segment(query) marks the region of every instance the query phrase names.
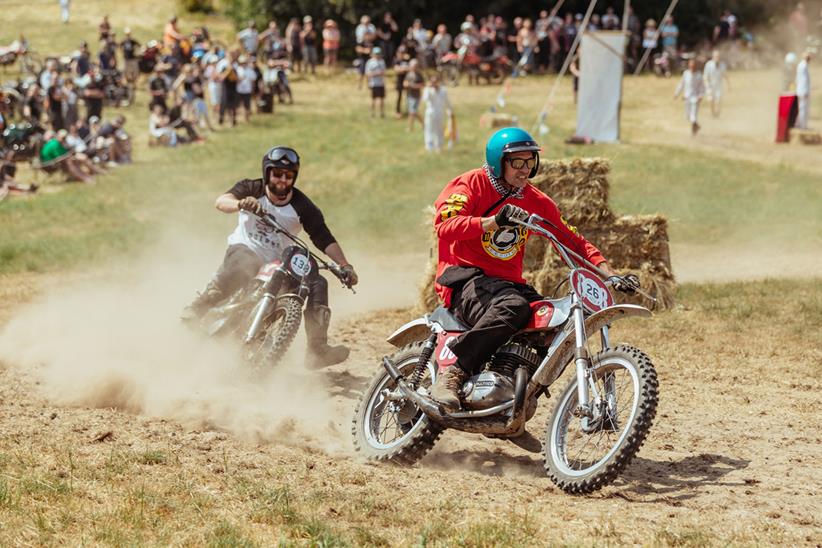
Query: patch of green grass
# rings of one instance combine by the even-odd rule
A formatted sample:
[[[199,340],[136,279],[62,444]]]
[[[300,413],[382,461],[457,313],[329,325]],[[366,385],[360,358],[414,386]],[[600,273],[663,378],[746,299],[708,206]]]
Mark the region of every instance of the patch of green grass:
[[[712,534],[703,530],[691,528],[673,530],[668,528],[657,531],[654,536],[654,544],[659,546],[685,548],[694,548],[706,546],[714,544],[715,540]]]
[[[159,465],[166,464],[168,457],[163,451],[155,450],[147,450],[137,455],[136,460],[139,464],[150,465]]]
[[[220,521],[211,532],[208,538],[208,546],[214,548],[245,548],[257,545],[253,542],[246,538],[241,528],[227,521]]]

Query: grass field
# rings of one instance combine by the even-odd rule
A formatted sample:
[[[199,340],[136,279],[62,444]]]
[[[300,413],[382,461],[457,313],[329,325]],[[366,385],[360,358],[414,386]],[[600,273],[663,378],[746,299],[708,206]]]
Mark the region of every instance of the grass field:
[[[135,142],[135,163],[109,172],[92,187],[47,180],[41,194],[0,202],[0,486],[0,545],[449,545],[476,546],[591,545],[820,545],[822,507],[819,502],[822,417],[817,409],[822,322],[822,164],[819,148],[772,144],[777,72],[731,73],[732,87],[722,118],[714,121],[703,111],[703,132],[691,139],[678,102],[672,100],[674,80],[625,78],[621,144],[576,148],[562,144],[575,125],[569,82],[563,82],[550,114],[544,157],[603,156],[612,160],[611,202],[618,214],[661,213],[669,217],[675,274],[688,282],[678,287],[678,307],[646,323],[629,323],[617,333],[653,356],[660,375],[661,397],[658,419],[636,461],[615,484],[590,497],[570,497],[558,491],[543,474],[540,460],[508,443],[449,432],[431,455],[409,470],[363,463],[351,455],[348,421],[356,399],[388,348],[383,338],[412,314],[408,308],[429,249],[422,211],[450,178],[480,164],[486,135],[476,121],[495,101],[498,88],[461,86],[449,90],[460,123],[460,143],[440,156],[424,153],[421,132],[407,133],[403,122],[369,119],[367,95],[350,75],[294,79],[296,104],[211,135],[205,145],[168,149],[147,147],[145,94],[126,113]],[[334,337],[355,348],[349,361],[321,373],[305,373],[297,362],[286,376],[260,384],[231,368],[230,350],[189,336],[175,321],[179,306],[199,288],[218,258],[235,218],[214,211],[213,199],[240,177],[257,177],[261,153],[280,141],[294,145],[305,159],[298,184],[322,207],[331,226],[364,274],[359,295],[334,296]],[[82,39],[94,38],[100,15],[108,12],[117,31],[129,24],[143,41],[160,28],[172,9],[167,2],[73,2],[73,24],[60,26],[57,2],[0,0],[0,43],[11,41],[23,27],[38,52],[67,54]],[[554,79],[529,77],[513,83],[506,108],[529,129]],[[226,36],[231,26],[215,17],[206,21],[216,34]],[[528,427],[537,436],[553,401]],[[811,121],[819,128],[822,94],[816,94]]]

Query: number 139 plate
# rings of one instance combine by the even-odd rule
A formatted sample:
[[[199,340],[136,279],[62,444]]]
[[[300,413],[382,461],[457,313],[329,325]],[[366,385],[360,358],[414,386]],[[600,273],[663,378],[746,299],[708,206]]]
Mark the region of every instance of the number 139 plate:
[[[613,298],[607,287],[602,280],[589,270],[579,268],[573,270],[570,274],[570,280],[574,291],[578,296],[584,307],[591,312],[597,312],[614,304]]]

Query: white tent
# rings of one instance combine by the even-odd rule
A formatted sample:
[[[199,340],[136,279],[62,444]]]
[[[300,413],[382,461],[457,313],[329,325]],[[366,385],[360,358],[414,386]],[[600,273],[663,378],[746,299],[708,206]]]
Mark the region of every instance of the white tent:
[[[583,33],[580,49],[580,73],[578,95],[576,136],[589,138],[597,142],[614,142],[619,140],[619,125],[625,44],[625,35],[618,31],[597,31]]]

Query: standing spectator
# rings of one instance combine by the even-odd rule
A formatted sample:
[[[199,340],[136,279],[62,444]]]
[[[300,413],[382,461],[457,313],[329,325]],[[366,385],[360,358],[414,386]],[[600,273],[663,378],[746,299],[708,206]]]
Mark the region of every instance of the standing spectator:
[[[65,128],[65,124],[63,116],[62,91],[62,87],[58,82],[49,87],[45,105],[51,127],[55,132]]]
[[[397,49],[394,64],[395,83],[397,96],[395,108],[395,116],[398,120],[404,116],[402,109],[403,97],[405,90],[405,79],[408,73],[410,61],[412,60],[411,56],[408,54],[405,43],[401,43]]]
[[[358,80],[358,84],[357,89],[360,89],[365,78],[365,67],[368,61],[370,60],[373,48],[374,48],[373,41],[375,34],[369,32],[365,34],[363,40],[358,42],[355,48],[358,64],[357,66],[360,77]]]
[[[395,38],[399,30],[398,24],[394,19],[391,12],[385,12],[382,20],[376,30],[377,39],[377,43],[382,49],[384,53],[384,57],[387,61],[388,67],[393,62],[395,50]]]
[[[809,63],[811,59],[811,53],[807,49],[802,56],[802,60],[797,65],[796,72],[795,89],[798,100],[798,110],[796,126],[801,129],[808,129],[809,112],[810,104],[810,93],[811,85],[810,80]]]
[[[703,79],[706,90],[706,93],[711,104],[711,112],[714,117],[719,117],[721,108],[721,102],[723,94],[723,83],[729,83],[727,75],[727,65],[721,58],[719,50],[714,50],[712,54],[712,58],[706,62],[703,71]]]
[[[535,56],[537,49],[537,36],[533,28],[532,20],[525,18],[517,36],[516,46],[519,57],[519,60],[512,73],[512,77],[516,78],[523,72],[528,73],[533,71],[535,63]]]
[[[628,19],[627,30],[630,34],[629,37],[628,56],[630,61],[630,65],[634,68],[640,57],[639,49],[642,43],[642,26],[639,18],[635,13],[632,7],[629,6],[627,15]]]
[[[549,36],[551,21],[547,10],[541,10],[539,14],[539,18],[535,21],[534,28],[537,40],[537,49],[538,53],[536,57],[536,64],[542,71],[549,66],[551,59],[551,48]]]
[[[286,55],[285,50],[277,23],[272,19],[267,26],[269,27],[258,36],[258,41],[263,44],[263,49],[268,60],[269,59],[278,59],[283,57]]]
[[[303,54],[306,64],[306,70],[310,67],[311,75],[315,74],[316,66],[318,62],[318,55],[317,48],[318,36],[313,24],[313,19],[310,15],[306,15],[303,19],[303,28],[300,33],[300,37],[303,48]]]
[[[653,51],[658,47],[657,36],[657,29],[655,19],[648,19],[645,24],[645,27],[643,33],[642,45],[643,49]]]
[[[205,85],[204,78],[199,65],[193,65],[193,78],[191,82],[191,89],[193,97],[192,103],[193,113],[195,120],[201,128],[207,128],[212,131],[214,130],[209,118],[208,109],[205,99]]]
[[[229,52],[228,56],[218,62],[216,69],[222,84],[218,123],[222,126],[227,112],[230,116],[232,126],[236,126],[236,113],[238,100],[237,89],[237,85],[239,77],[238,72],[238,66],[239,50],[233,47]]]
[[[445,24],[439,24],[437,27],[437,31],[432,40],[432,44],[434,51],[437,60],[441,59],[444,55],[451,51],[453,43],[452,37],[448,32]]]
[[[33,125],[39,125],[43,110],[41,94],[41,88],[35,82],[27,88],[23,104],[23,117]]]
[[[376,27],[371,22],[371,18],[367,14],[360,17],[360,22],[355,29],[355,39],[357,44],[363,43],[365,40],[367,35],[372,35],[371,41],[375,40],[372,36],[376,36]]]
[[[59,2],[61,13],[61,19],[63,24],[67,24],[69,22],[70,14],[70,0],[59,0]]]
[[[292,67],[295,72],[301,72],[303,56],[303,47],[301,33],[302,29],[298,18],[292,18],[286,28],[285,35],[286,45]]]
[[[108,40],[111,31],[111,27],[108,15],[104,15],[102,21],[98,26],[99,40],[104,41]]]
[[[661,28],[661,35],[663,51],[667,52],[670,59],[676,64],[678,57],[678,42],[679,30],[677,26],[674,22],[673,16],[669,16],[665,21]]]
[[[419,121],[422,126],[424,122],[419,113],[420,100],[425,81],[422,75],[419,71],[418,60],[412,59],[409,64],[408,71],[404,80],[404,85],[407,95],[408,125],[408,130],[412,132],[415,119]]]
[[[426,106],[426,110],[424,120],[424,138],[426,150],[437,152],[441,151],[444,141],[444,128],[446,117],[452,116],[452,109],[445,88],[440,85],[439,77],[436,75],[432,75],[429,80],[429,85],[424,88],[422,96],[422,101]]]
[[[593,32],[597,31],[601,29],[600,16],[594,12],[591,16],[586,30]]]
[[[384,108],[385,86],[384,76],[386,70],[386,66],[382,56],[382,50],[378,47],[374,47],[371,53],[371,57],[365,66],[365,75],[367,79],[372,98],[371,105],[371,116],[374,117],[377,104],[379,107],[380,118],[385,118]]]
[[[86,121],[93,117],[102,118],[104,91],[103,79],[97,67],[92,67],[90,74],[90,80],[83,90],[83,99],[86,106]]]
[[[79,54],[73,61],[75,74],[81,77],[85,76],[89,71],[91,67],[90,53],[87,42],[83,41],[80,45]]]
[[[169,89],[166,80],[161,71],[162,66],[158,63],[154,68],[152,75],[149,79],[148,84],[151,100],[149,104],[149,109],[153,111],[155,105],[159,105],[164,113],[168,111],[167,100],[167,96]]]
[[[562,58],[565,59],[569,54],[577,35],[577,28],[574,20],[574,16],[570,13],[567,13],[564,20],[561,37],[562,53]]]
[[[74,80],[70,78],[66,78],[61,91],[63,111],[63,116],[64,126],[67,128],[71,128],[77,121],[79,117],[78,110],[78,106],[79,95],[75,86]]]
[[[676,89],[674,97],[675,99],[682,95],[684,100],[686,118],[691,124],[691,131],[692,137],[696,135],[700,128],[698,121],[698,116],[699,106],[704,94],[704,88],[702,74],[697,68],[697,61],[693,58],[688,61],[687,69],[683,72],[682,77]]]
[[[613,7],[609,6],[606,10],[606,14],[602,17],[601,22],[603,30],[620,30],[620,19],[615,13]]]
[[[248,122],[250,118],[252,97],[257,78],[257,74],[253,64],[247,56],[241,55],[238,61],[239,66],[237,71],[238,77],[236,89],[240,104],[243,106],[245,122]]]
[[[58,73],[57,62],[55,59],[50,59],[46,61],[46,67],[40,75],[39,82],[40,88],[47,91],[53,85],[61,83],[61,79]]]
[[[177,17],[173,15],[167,23],[164,29],[163,40],[164,46],[170,50],[174,50],[178,48],[180,41],[185,39],[184,35],[180,33],[177,27]]]
[[[116,69],[116,53],[107,40],[102,40],[100,43],[100,48],[98,54],[98,63],[101,71],[108,71]]]
[[[138,51],[141,45],[138,41],[133,38],[131,34],[131,29],[127,27],[124,30],[125,36],[123,40],[120,44],[124,61],[124,74],[126,81],[131,89],[134,90],[139,76],[139,72]]]
[[[259,34],[256,29],[254,19],[248,21],[246,28],[241,31],[237,34],[237,39],[242,45],[247,55],[256,54],[259,42]]]
[[[208,60],[204,73],[204,76],[207,84],[209,103],[215,116],[218,116],[221,102],[222,83],[217,68],[218,59],[213,57]]]
[[[507,31],[506,38],[507,49],[509,58],[515,63],[518,63],[520,58],[517,46],[520,30],[522,29],[523,17],[515,17],[512,27]]]
[[[324,23],[322,32],[324,59],[323,59],[325,67],[329,70],[335,69],[337,65],[337,60],[341,37],[339,29],[336,22],[331,19],[327,19]]]

